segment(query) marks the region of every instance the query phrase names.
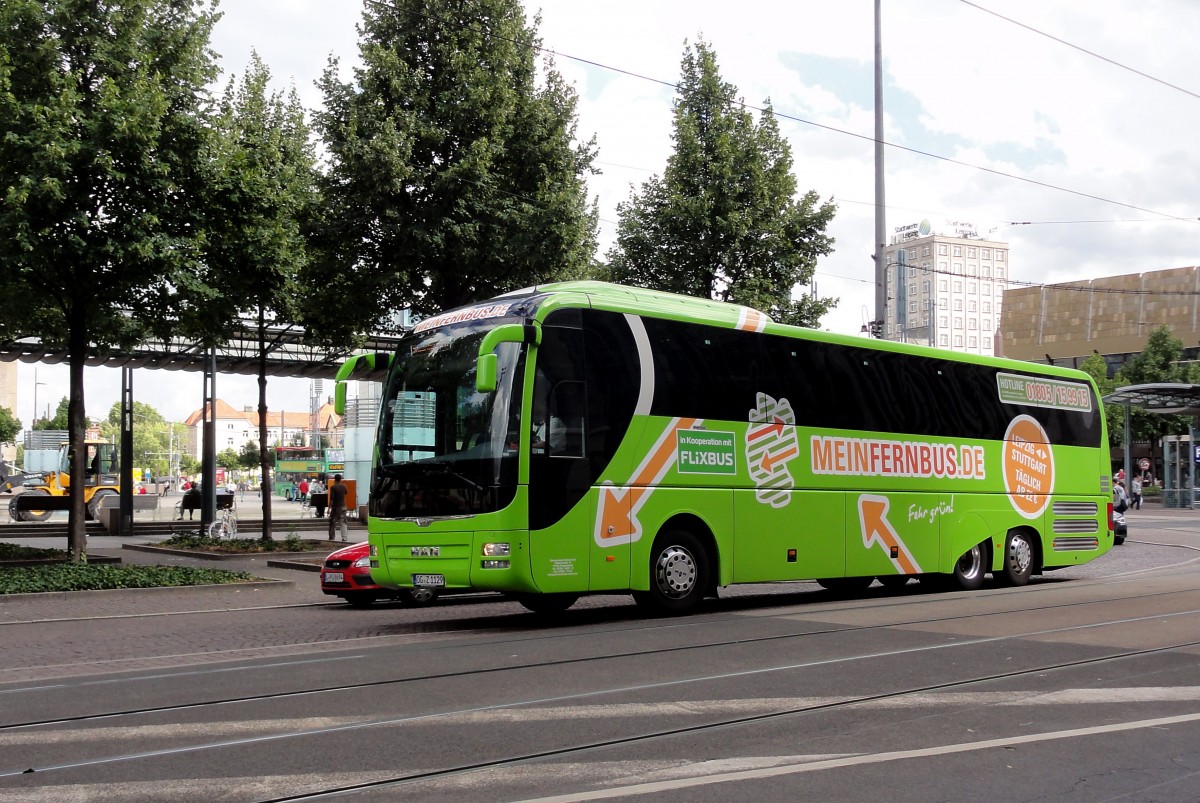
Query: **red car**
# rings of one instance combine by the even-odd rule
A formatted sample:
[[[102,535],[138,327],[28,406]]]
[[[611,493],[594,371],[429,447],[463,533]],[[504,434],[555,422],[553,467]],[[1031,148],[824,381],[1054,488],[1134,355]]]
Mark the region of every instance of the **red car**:
[[[396,599],[407,605],[420,606],[433,603],[437,597],[437,591],[433,589],[419,589],[395,591],[376,585],[370,574],[369,543],[362,542],[346,546],[330,554],[324,562],[320,573],[322,593],[340,597],[355,607],[366,607],[378,599]]]

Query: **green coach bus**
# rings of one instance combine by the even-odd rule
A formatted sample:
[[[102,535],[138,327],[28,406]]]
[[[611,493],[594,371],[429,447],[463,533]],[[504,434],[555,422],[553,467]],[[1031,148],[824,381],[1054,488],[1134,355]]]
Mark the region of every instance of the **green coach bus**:
[[[945,588],[976,589],[989,571],[1002,584],[1023,585],[1031,575],[1092,560],[1114,545],[1106,424],[1093,380],[1076,370],[838,335],[774,323],[762,312],[739,306],[596,282],[568,282],[525,289],[423,320],[392,354],[364,354],[350,359],[339,370],[334,406],[344,410],[346,379],[371,378],[384,382],[368,508],[372,577],[385,588],[506,591],[536,612],[566,609],[582,594],[631,592],[638,603],[660,611],[686,611],[730,584],[809,580],[843,591],[918,580]]]

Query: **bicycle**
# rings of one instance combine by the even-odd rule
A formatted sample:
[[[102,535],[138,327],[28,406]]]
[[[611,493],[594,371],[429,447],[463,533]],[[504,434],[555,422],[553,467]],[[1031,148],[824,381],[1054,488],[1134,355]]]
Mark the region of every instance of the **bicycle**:
[[[217,540],[230,540],[236,538],[238,533],[236,512],[231,508],[219,510],[216,518],[210,525],[208,531],[208,537]]]

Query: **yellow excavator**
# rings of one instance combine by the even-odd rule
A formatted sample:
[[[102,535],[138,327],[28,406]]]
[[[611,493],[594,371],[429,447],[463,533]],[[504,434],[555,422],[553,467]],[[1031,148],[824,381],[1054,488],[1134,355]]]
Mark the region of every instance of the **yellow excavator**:
[[[27,474],[22,477],[23,492],[15,495],[9,504],[10,517],[16,521],[45,521],[56,511],[69,509],[71,489],[69,466],[69,444],[64,442],[59,447],[57,471]],[[83,494],[87,519],[98,519],[104,498],[119,495],[119,473],[118,452],[115,444],[101,441],[89,440],[84,442],[86,453],[86,470]],[[16,478],[0,477],[0,492],[12,489]],[[106,503],[114,504],[115,499]]]

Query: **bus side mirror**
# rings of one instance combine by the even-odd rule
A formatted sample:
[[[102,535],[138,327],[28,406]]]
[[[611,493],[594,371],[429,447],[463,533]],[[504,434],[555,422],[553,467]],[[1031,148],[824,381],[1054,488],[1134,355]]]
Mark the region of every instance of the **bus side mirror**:
[[[373,353],[356,355],[345,361],[339,369],[335,377],[334,400],[334,412],[340,416],[345,416],[346,394],[346,380],[354,375],[372,371],[389,369],[393,356],[385,353]]]
[[[496,391],[498,380],[498,360],[495,350],[501,343],[509,342],[524,343],[536,346],[540,343],[541,336],[540,327],[535,323],[518,324],[514,323],[499,326],[488,333],[480,344],[476,365],[476,391],[487,393]]]
[[[480,392],[494,392],[497,387],[497,376],[498,356],[493,352],[478,356],[476,371],[476,390]]]

